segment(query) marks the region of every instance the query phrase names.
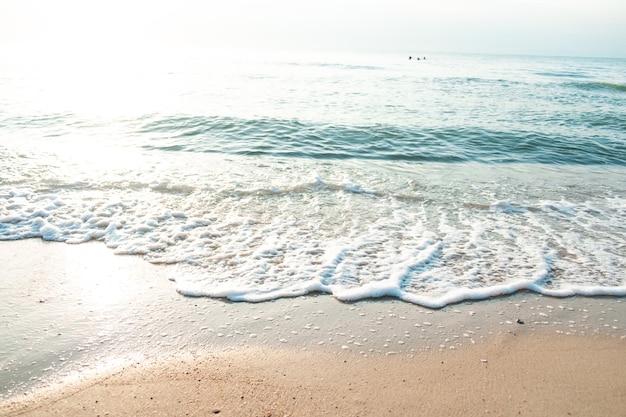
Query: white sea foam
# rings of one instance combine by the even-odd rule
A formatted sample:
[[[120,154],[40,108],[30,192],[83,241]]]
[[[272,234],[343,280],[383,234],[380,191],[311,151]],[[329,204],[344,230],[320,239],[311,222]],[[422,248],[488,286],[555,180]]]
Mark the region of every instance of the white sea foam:
[[[322,291],[345,301],[379,297],[393,297],[433,307],[525,290],[560,296],[576,294],[622,294],[626,279],[626,174],[622,152],[623,122],[618,116],[624,99],[613,90],[586,91],[602,111],[581,122],[580,86],[546,83],[545,76],[529,70],[527,60],[503,59],[508,69],[504,72],[471,57],[441,57],[456,65],[434,67],[430,58],[419,74],[405,62],[381,61],[379,66],[259,61],[243,66],[193,60],[144,70],[171,87],[180,82],[182,90],[155,91],[148,101],[133,97],[138,109],[99,108],[94,102],[89,112],[80,100],[47,100],[43,111],[40,91],[49,91],[46,74],[30,79],[31,65],[2,75],[6,81],[0,106],[0,240],[35,238],[78,244],[97,239],[119,255],[141,255],[149,262],[178,264],[177,285],[181,294],[258,301]],[[594,77],[623,77],[623,66],[598,61]],[[550,106],[555,95],[572,102],[556,113]],[[475,104],[486,97],[494,104],[479,110]],[[129,87],[138,74],[120,75]],[[210,67],[214,78],[198,75]],[[466,61],[477,77],[468,78]],[[527,110],[546,107],[545,115]],[[557,65],[540,59],[536,66]],[[520,96],[516,103],[509,102],[513,92]],[[608,117],[594,127],[597,116]],[[554,118],[568,118],[555,125]]]
[[[34,237],[70,243],[101,240],[117,254],[143,255],[151,263],[178,263],[177,291],[190,296],[223,297],[238,301],[256,302],[317,292],[328,293],[341,300],[352,301],[367,298],[392,297],[435,308],[468,299],[474,300],[526,290],[562,297],[574,295],[624,295],[626,261],[623,256],[625,203],[621,197],[592,194],[593,182],[577,184],[570,192],[551,200],[552,189],[545,189],[531,200],[511,169],[490,167],[490,173],[476,173],[477,166],[420,167],[414,171],[395,172],[384,165],[374,166],[353,162],[329,166],[312,162],[284,168],[285,162],[257,164],[254,160],[240,159],[198,172],[198,159],[191,168],[185,158],[158,188],[151,179],[130,187],[118,186],[123,178],[85,188],[61,188],[43,193],[30,189],[3,186],[1,192],[5,197],[0,206],[0,239],[18,239]],[[569,181],[569,176],[555,171],[547,173],[558,190]],[[473,177],[488,174],[499,181],[478,184]],[[447,181],[436,187],[440,168],[447,170]],[[508,194],[494,199],[495,188],[504,188]],[[184,179],[186,187],[176,185]]]

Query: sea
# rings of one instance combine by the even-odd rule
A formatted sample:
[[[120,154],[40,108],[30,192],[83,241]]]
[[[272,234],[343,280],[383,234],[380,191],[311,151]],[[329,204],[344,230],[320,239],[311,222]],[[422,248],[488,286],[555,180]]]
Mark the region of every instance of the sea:
[[[33,54],[6,47],[0,49],[0,240],[40,239],[77,245],[96,240],[118,255],[136,255],[153,264],[176,264],[172,278],[180,295],[255,302],[322,293],[346,302],[387,297],[437,309],[466,300],[479,300],[526,290],[555,297],[608,295],[626,296],[626,59],[616,59],[401,52],[391,53],[351,53],[231,51],[174,48],[74,53],[45,50]]]

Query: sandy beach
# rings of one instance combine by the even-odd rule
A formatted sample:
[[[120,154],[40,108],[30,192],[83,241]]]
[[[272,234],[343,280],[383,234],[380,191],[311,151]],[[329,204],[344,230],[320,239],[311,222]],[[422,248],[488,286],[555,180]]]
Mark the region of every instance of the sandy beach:
[[[138,257],[116,256],[101,243],[70,245],[32,240],[0,242],[0,261],[4,267],[0,287],[4,301],[0,307],[1,416],[98,416],[155,415],[295,416],[534,415],[613,416],[626,414],[626,304],[622,298],[552,298],[526,293],[474,303],[467,302],[435,310],[388,299],[345,304],[323,294],[256,304],[234,303],[204,298],[186,298],[175,292],[174,266],[152,265]]]

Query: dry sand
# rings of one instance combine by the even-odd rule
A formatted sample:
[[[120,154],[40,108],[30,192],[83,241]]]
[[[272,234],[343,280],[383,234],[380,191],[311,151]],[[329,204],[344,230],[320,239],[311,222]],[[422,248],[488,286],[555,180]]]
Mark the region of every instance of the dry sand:
[[[34,241],[0,242],[0,263],[6,266],[0,281],[2,295],[0,339],[3,399],[0,415],[41,416],[124,416],[128,415],[201,416],[296,416],[537,415],[610,416],[626,415],[626,304],[615,298],[580,298],[556,299],[527,293],[476,303],[464,303],[434,311],[392,300],[376,300],[345,305],[323,295],[258,304],[238,304],[179,296],[166,276],[176,270],[148,264],[137,257],[116,257],[100,244],[72,246]]]
[[[293,351],[286,349],[259,349],[184,358],[163,363],[158,362],[128,367],[121,372],[91,380],[5,408],[3,415],[46,416],[56,415],[131,416],[157,415],[170,416],[204,416],[217,414],[227,416],[375,416],[520,415],[543,416],[620,416],[626,411],[626,367],[624,342],[616,339],[510,334],[496,337],[478,345],[452,351],[423,353],[412,356],[366,357],[317,351]]]

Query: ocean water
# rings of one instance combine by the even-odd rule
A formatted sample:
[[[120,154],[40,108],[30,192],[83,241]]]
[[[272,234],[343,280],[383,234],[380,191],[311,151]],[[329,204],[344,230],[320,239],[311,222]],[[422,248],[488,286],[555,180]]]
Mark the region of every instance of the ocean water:
[[[626,294],[626,60],[613,59],[430,54],[420,61],[407,59],[409,54],[315,54],[148,50],[134,53],[60,54],[47,51],[36,54],[4,48],[0,52],[0,240],[36,238],[75,244],[98,240],[119,255],[140,255],[148,262],[178,265],[172,277],[180,294],[254,302],[321,292],[346,301],[387,296],[434,308],[469,299],[475,300],[527,290],[553,296]]]

